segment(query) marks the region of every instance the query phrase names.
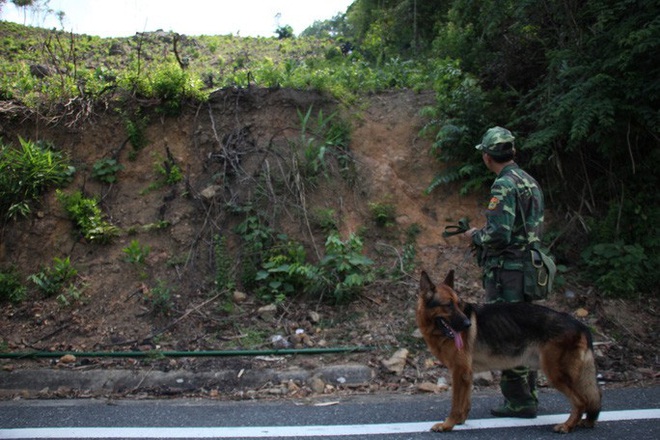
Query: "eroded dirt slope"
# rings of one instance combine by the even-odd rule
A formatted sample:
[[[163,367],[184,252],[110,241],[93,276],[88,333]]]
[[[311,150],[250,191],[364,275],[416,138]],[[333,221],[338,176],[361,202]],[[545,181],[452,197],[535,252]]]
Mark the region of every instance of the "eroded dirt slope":
[[[288,337],[303,328],[313,345],[327,347],[365,345],[382,347],[372,353],[346,355],[341,359],[361,361],[380,369],[380,360],[403,346],[414,352],[408,366],[415,372],[399,377],[385,372],[383,387],[390,388],[437,374],[436,368],[420,341],[413,337],[416,272],[395,282],[380,279],[360,299],[346,306],[332,307],[316,298],[303,297],[280,304],[273,316],[258,311],[265,304],[247,290],[245,298],[217,296],[214,284],[216,266],[215,236],[226,236],[229,250],[238,258],[238,240],[232,229],[240,219],[228,207],[245,205],[258,192],[265,205],[272,227],[306,243],[311,258],[322,253],[325,234],[315,219],[319,212],[332,212],[343,238],[358,231],[364,235],[366,252],[386,268],[401,265],[401,250],[411,227],[420,229],[416,239],[417,265],[442,277],[449,268],[457,269],[458,285],[468,299],[480,299],[479,274],[465,245],[457,239],[441,239],[443,226],[462,217],[480,218],[481,196],[463,197],[453,188],[442,188],[427,196],[423,191],[441,166],[428,154],[430,140],[418,137],[423,122],[417,114],[423,106],[433,104],[433,94],[404,91],[372,96],[350,109],[340,108],[333,101],[316,93],[287,90],[247,89],[218,91],[207,104],[187,107],[179,117],[163,117],[152,112],[146,134],[148,145],[136,152],[127,141],[125,121],[116,111],[98,111],[92,120],[80,126],[50,125],[18,111],[4,111],[0,134],[5,141],[25,139],[50,141],[68,155],[78,171],[67,191],[80,190],[99,199],[108,219],[122,230],[122,235],[109,245],[89,244],[79,237],[51,191],[29,218],[6,224],[2,232],[0,264],[17,266],[26,276],[51,263],[54,257],[69,257],[79,272],[80,299],[69,298],[69,305],[31,290],[28,300],[19,305],[3,304],[0,317],[0,338],[11,351],[42,350],[217,350],[241,348],[272,348],[271,337],[278,334]],[[319,111],[326,117],[334,112],[351,126],[350,151],[356,165],[349,178],[341,177],[338,163],[328,160],[328,179],[320,175],[314,181],[300,181],[293,148],[309,139],[301,134],[301,117],[311,106],[314,116],[307,126],[310,130]],[[644,354],[645,342],[640,335],[622,345],[601,332],[599,350],[604,365],[623,378],[636,380],[653,376],[653,358]],[[600,331],[604,306],[579,285],[570,287],[578,293],[569,301],[558,295],[553,305],[571,311],[583,308],[588,312],[584,319]],[[113,185],[97,182],[91,176],[91,168],[98,159],[116,157],[124,167]],[[181,361],[162,361],[166,368],[211,368],[219,362],[255,367],[258,360]],[[375,225],[370,207],[373,203],[394,205],[397,224],[383,229]],[[156,185],[162,178],[155,165],[169,161],[182,169],[185,179],[174,185]],[[134,240],[151,249],[145,265],[126,263],[124,249]],[[337,357],[285,359],[282,366],[300,361],[307,366],[336,361]],[[624,366],[608,355],[633,349],[636,357]],[[154,310],[154,298],[169,294],[167,311]],[[3,360],[5,368],[18,368],[26,364]],[[113,362],[93,362],[85,368],[106,367]],[[634,322],[656,321],[645,315]],[[608,324],[622,329],[614,316]]]

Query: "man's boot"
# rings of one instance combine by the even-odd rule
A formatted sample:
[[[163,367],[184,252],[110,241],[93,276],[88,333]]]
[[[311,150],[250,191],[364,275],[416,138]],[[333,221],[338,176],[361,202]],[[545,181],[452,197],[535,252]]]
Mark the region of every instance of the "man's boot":
[[[514,369],[502,371],[502,375],[500,385],[505,401],[503,405],[491,410],[492,416],[501,417],[534,418],[537,416],[537,405],[536,400],[531,392],[528,377],[529,370],[524,367],[518,367]]]

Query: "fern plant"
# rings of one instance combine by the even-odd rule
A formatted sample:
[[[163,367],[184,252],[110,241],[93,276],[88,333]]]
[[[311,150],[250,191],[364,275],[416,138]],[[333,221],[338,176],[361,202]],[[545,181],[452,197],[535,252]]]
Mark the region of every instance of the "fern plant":
[[[77,276],[78,272],[73,266],[70,261],[70,256],[63,259],[55,257],[52,266],[43,268],[40,272],[30,275],[29,278],[46,296],[54,296],[60,293],[69,282]]]
[[[19,215],[27,215],[30,211],[29,203],[37,198],[49,187],[62,185],[69,181],[75,170],[63,157],[61,153],[54,151],[46,145],[36,143],[19,138],[20,145],[19,149],[0,143],[0,215],[11,217]]]
[[[96,199],[84,197],[80,191],[75,191],[69,195],[58,189],[56,193],[58,199],[62,204],[68,215],[75,223],[83,237],[88,241],[105,244],[110,242],[115,237],[119,235],[119,229],[115,226],[103,219],[103,214]]]

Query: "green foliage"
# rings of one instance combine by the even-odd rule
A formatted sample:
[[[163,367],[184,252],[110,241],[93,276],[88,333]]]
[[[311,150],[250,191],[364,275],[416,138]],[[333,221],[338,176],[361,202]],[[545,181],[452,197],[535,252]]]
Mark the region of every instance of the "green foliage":
[[[324,291],[329,291],[335,302],[340,303],[352,300],[369,284],[374,281],[374,274],[372,270],[373,261],[362,254],[363,242],[359,236],[351,234],[346,241],[342,241],[337,232],[328,236],[325,245],[325,257],[319,262]]]
[[[143,91],[147,97],[155,97],[161,100],[158,110],[166,115],[171,115],[175,116],[179,114],[185,99],[191,98],[204,101],[205,96],[201,91],[202,85],[201,81],[192,77],[187,71],[182,69],[175,62],[170,62],[158,67],[155,71],[148,89]]]
[[[446,165],[439,175],[432,181],[425,192],[431,193],[436,187],[460,181],[464,182],[460,191],[464,194],[471,190],[479,189],[489,177],[479,155],[474,151],[475,139],[481,139],[486,113],[486,99],[485,94],[474,77],[459,68],[458,62],[444,60],[440,60],[435,63],[433,82],[436,95],[436,105],[432,108],[425,108],[422,112],[429,120],[422,131],[422,135],[436,134],[430,153],[438,160]]]
[[[338,228],[337,223],[336,214],[335,210],[330,208],[326,209],[322,208],[317,208],[312,210],[311,217],[312,221],[319,227],[326,232],[336,231]]]
[[[14,303],[19,303],[25,299],[27,290],[20,280],[20,276],[15,268],[10,268],[6,270],[0,270],[0,301],[4,302],[7,301]]]
[[[173,289],[166,281],[158,279],[155,286],[152,287],[143,291],[143,298],[150,306],[153,313],[167,316],[171,313],[172,305],[171,296],[172,298]]]
[[[148,123],[148,119],[146,116],[142,116],[141,112],[137,109],[132,115],[124,114],[124,122],[129,141],[133,147],[134,152],[137,152],[147,146],[148,142],[145,131]]]
[[[132,264],[144,265],[150,253],[150,247],[147,245],[142,245],[136,240],[131,240],[130,245],[122,249],[125,255],[125,261]]]
[[[108,243],[115,237],[119,235],[119,229],[103,219],[103,215],[96,199],[83,197],[81,191],[76,191],[71,194],[67,194],[57,189],[57,198],[63,206],[68,215],[75,224],[85,239],[89,241],[103,244]]]
[[[183,173],[180,167],[175,163],[167,161],[157,165],[157,171],[160,175],[164,177],[165,184],[170,185],[174,185],[184,179]]]
[[[191,75],[189,71],[181,68],[173,57],[168,57],[165,61],[151,65],[149,70],[142,71],[141,64],[134,62],[124,71],[119,79],[119,84],[123,87],[133,91],[141,97],[160,100],[156,111],[168,116],[175,116],[181,113],[182,106],[187,99],[202,101],[206,100],[206,95],[202,90],[203,84],[200,78]]]
[[[319,175],[327,177],[330,157],[334,157],[339,164],[342,174],[347,175],[352,168],[353,161],[348,150],[348,145],[350,141],[350,127],[342,121],[335,121],[336,113],[333,113],[326,117],[321,109],[317,114],[316,119],[312,118],[313,109],[310,105],[305,114],[297,110],[300,121],[301,131],[298,143],[302,151],[302,161],[301,172],[308,182],[315,183]]]
[[[92,177],[99,181],[110,184],[115,183],[117,179],[116,174],[124,168],[123,165],[119,164],[117,160],[112,158],[106,158],[98,160],[94,164],[92,170]]]
[[[159,189],[165,186],[171,186],[176,184],[184,179],[184,175],[181,169],[168,152],[168,156],[166,159],[158,158],[154,165],[155,171],[160,177],[157,181],[150,184],[142,193],[143,194]]]
[[[69,288],[72,284],[71,281],[76,277],[78,273],[71,263],[69,257],[62,259],[55,257],[52,266],[43,268],[40,272],[30,275],[29,278],[38,288],[43,293],[49,297],[57,295],[69,284]]]
[[[589,275],[597,287],[607,294],[614,297],[625,297],[634,298],[638,296],[642,287],[650,288],[650,286],[644,286],[643,282],[651,277],[655,277],[657,282],[656,267],[646,254],[643,247],[639,245],[627,245],[619,242],[617,243],[601,243],[592,245],[583,251],[582,258],[589,271]]]
[[[395,206],[391,203],[387,202],[371,202],[368,204],[374,223],[379,227],[385,228],[394,226],[396,224],[395,220],[396,214],[396,210]]]
[[[250,207],[245,209],[247,215],[243,221],[235,228],[235,231],[243,241],[243,254],[240,259],[240,277],[242,286],[247,289],[256,288],[257,284],[256,279],[261,263],[265,258],[265,252],[272,246],[275,241],[275,232]]]
[[[80,301],[83,297],[84,291],[83,287],[80,287],[73,283],[64,289],[64,291],[57,296],[57,302],[63,307],[67,307],[71,305],[76,302]]]
[[[29,203],[39,197],[48,187],[63,185],[69,181],[75,169],[66,162],[60,153],[47,148],[43,145],[20,138],[21,149],[16,149],[0,143],[0,215],[7,217],[13,217],[19,214],[26,215],[30,212]]]
[[[328,237],[325,244],[325,255],[317,265],[307,262],[305,250],[300,243],[290,241],[284,236],[280,238],[280,242],[268,251],[268,257],[256,277],[259,287],[260,297],[266,300],[280,302],[293,295],[312,294],[322,297],[329,295],[335,303],[343,303],[354,299],[375,278],[372,269],[373,261],[362,254],[362,241],[357,235],[351,235],[346,241],[342,241],[337,232],[333,232]]]
[[[305,249],[302,244],[291,240],[284,234],[276,235],[274,230],[266,225],[261,218],[250,209],[246,208],[248,215],[235,229],[243,241],[243,255],[241,259],[242,273],[241,281],[246,289],[254,289],[263,300],[279,302],[294,295],[312,294],[322,297],[329,295],[336,302],[344,302],[355,298],[374,277],[371,267],[373,262],[362,254],[363,241],[356,235],[351,235],[346,241],[342,241],[336,231],[332,231],[326,240],[325,255],[317,265],[308,261]]]
[[[292,38],[294,37],[294,33],[293,28],[289,25],[283,25],[285,26],[280,26],[276,29],[275,33],[277,34],[277,38],[281,40],[284,39],[288,38]]]
[[[168,115],[177,115],[186,101],[205,101],[209,91],[224,87],[247,87],[255,84],[262,87],[289,87],[299,89],[314,88],[331,94],[343,102],[353,102],[358,95],[395,88],[427,89],[423,63],[402,58],[391,51],[385,51],[376,68],[367,60],[370,55],[357,51],[342,57],[339,47],[348,41],[339,33],[330,38],[310,36],[302,38],[241,38],[230,36],[203,36],[188,40],[180,39],[178,47],[181,58],[189,60],[186,70],[182,69],[169,52],[172,46],[154,35],[143,34],[138,38],[108,40],[95,38],[89,39],[56,31],[42,31],[37,35],[30,35],[32,46],[43,45],[45,40],[58,49],[47,59],[21,49],[20,63],[10,48],[16,48],[12,43],[0,48],[0,63],[7,74],[0,79],[0,94],[20,100],[32,107],[49,107],[41,111],[51,111],[63,103],[81,103],[83,109],[91,102],[103,100],[123,100],[129,96],[159,101],[158,112]],[[26,60],[36,64],[57,64],[57,74],[39,78],[31,76]],[[23,33],[21,27],[0,22],[0,35],[5,30],[18,38]],[[349,27],[341,14],[333,20],[332,32],[348,31]],[[126,55],[106,56],[111,42],[126,48]],[[97,67],[90,69],[75,68],[79,63]],[[331,57],[325,56],[331,51],[337,55]]]
[[[280,237],[281,243],[269,250],[267,260],[263,262],[262,269],[256,274],[256,280],[260,286],[258,292],[260,297],[268,301],[280,302],[289,297],[311,290],[310,286],[314,286],[318,281],[318,269],[310,264],[306,263],[306,253],[303,246],[297,242],[288,241],[286,237]]]

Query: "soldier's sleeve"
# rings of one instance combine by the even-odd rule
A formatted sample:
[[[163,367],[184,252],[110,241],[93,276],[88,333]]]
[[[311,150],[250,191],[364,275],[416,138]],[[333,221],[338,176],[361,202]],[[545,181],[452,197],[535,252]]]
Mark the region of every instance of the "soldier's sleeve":
[[[475,245],[489,249],[499,250],[505,248],[511,243],[512,233],[515,217],[516,198],[515,197],[515,189],[511,183],[503,179],[498,179],[493,184],[491,188],[491,194],[488,206],[485,214],[486,218],[486,226],[473,235],[473,241]]]

